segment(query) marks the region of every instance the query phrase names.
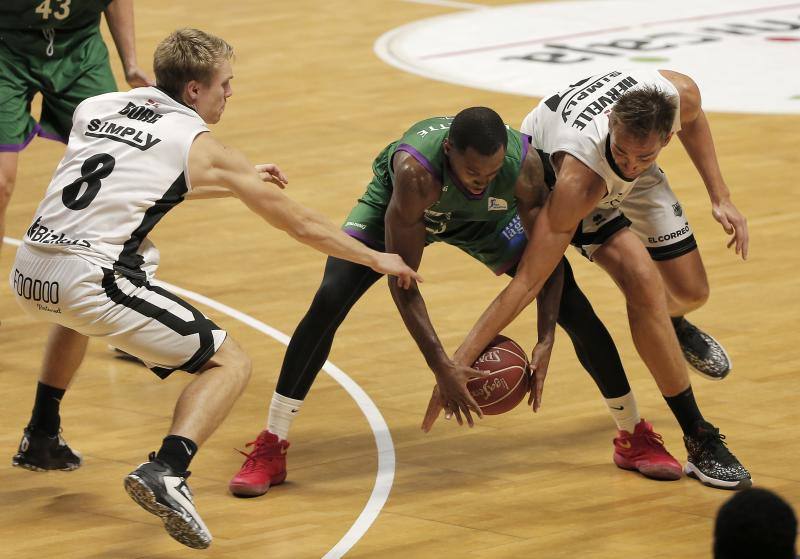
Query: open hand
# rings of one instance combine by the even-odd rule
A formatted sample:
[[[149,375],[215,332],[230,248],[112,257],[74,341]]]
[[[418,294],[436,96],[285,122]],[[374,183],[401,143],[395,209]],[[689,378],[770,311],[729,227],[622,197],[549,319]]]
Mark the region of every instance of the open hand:
[[[421,283],[424,281],[420,274],[407,265],[403,259],[398,254],[390,253],[379,253],[378,251],[376,261],[372,266],[372,269],[380,273],[397,277],[397,282],[400,287],[404,289],[410,288],[414,281]]]
[[[736,254],[741,254],[742,258],[746,261],[749,247],[749,235],[746,218],[742,215],[733,203],[729,199],[712,205],[712,215],[722,226],[726,233],[733,236],[726,246],[729,248],[735,244],[735,250]]]
[[[474,421],[470,412],[472,411],[481,419],[483,415],[477,403],[467,388],[467,382],[472,378],[489,376],[491,373],[487,371],[482,371],[451,362],[445,369],[436,375],[437,381],[422,423],[422,431],[429,432],[432,428],[434,423],[443,409],[445,410],[445,418],[450,419],[454,414],[459,425],[463,425],[465,418],[469,427],[474,427]]]

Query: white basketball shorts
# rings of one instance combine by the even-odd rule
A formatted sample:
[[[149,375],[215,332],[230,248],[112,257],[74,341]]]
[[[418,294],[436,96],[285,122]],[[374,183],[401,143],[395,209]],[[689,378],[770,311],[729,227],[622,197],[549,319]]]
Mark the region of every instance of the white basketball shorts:
[[[67,327],[87,336],[102,338],[110,344],[141,359],[160,377],[164,378],[177,369],[195,373],[215,354],[225,339],[226,333],[191,305],[172,293],[147,281],[130,279],[111,269],[90,262],[78,256],[64,251],[44,249],[23,244],[18,250],[9,278],[12,290],[22,308],[33,318]]]

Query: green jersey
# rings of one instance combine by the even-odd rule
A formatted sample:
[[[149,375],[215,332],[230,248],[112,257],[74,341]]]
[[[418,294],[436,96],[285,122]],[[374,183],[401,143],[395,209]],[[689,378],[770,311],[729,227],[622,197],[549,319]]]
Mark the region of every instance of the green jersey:
[[[508,141],[506,155],[501,169],[481,195],[475,195],[469,192],[451,171],[442,145],[448,134],[453,117],[437,117],[420,121],[407,130],[400,139],[388,145],[374,161],[373,170],[375,177],[346,221],[344,227],[345,231],[373,246],[382,248],[384,239],[383,218],[392,194],[394,179],[392,164],[393,156],[402,150],[416,159],[441,185],[441,195],[438,201],[424,211],[428,243],[440,241],[458,247],[499,273],[516,261],[525,245],[524,233],[517,212],[514,189],[529,146],[529,137],[507,126]]]
[[[112,0],[1,0],[0,5],[0,40],[16,52],[60,58],[73,46],[88,36],[98,32],[100,21],[100,15]]]

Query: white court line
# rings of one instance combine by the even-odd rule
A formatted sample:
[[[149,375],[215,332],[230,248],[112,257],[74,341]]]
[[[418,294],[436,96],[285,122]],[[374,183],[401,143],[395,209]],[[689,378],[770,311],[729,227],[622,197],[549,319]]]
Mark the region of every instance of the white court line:
[[[455,0],[402,0],[407,2],[432,5],[462,9],[467,9],[476,10],[487,9],[490,7],[483,5],[474,3],[454,1]]]
[[[361,410],[373,432],[377,448],[378,464],[375,484],[368,500],[357,519],[346,533],[326,555],[322,559],[337,559],[345,555],[365,534],[377,518],[386,502],[393,484],[395,468],[395,452],[388,425],[375,404],[361,387],[350,377],[330,361],[326,361],[322,369],[345,389]],[[217,301],[166,282],[154,281],[158,284],[178,295],[214,309],[235,319],[263,333],[284,345],[288,345],[290,337],[276,329],[244,313]],[[16,246],[21,246],[21,241],[4,236],[4,242]]]

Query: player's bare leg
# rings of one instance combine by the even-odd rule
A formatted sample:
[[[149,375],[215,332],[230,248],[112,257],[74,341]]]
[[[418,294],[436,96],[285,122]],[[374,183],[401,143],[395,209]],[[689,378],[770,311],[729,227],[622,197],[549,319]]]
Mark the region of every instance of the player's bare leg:
[[[199,447],[213,432],[226,416],[246,385],[251,373],[251,360],[232,338],[228,337],[216,353],[183,391],[176,404],[172,425],[158,453],[150,453],[149,461],[142,464],[125,478],[125,488],[132,499],[149,512],[161,518],[168,533],[179,542],[194,548],[207,548],[212,540],[211,534],[195,508],[192,494],[186,482],[190,474],[187,470]]]
[[[729,374],[732,367],[730,359],[722,345],[711,336],[686,320],[683,316],[700,307],[707,301],[709,294],[709,283],[698,249],[676,258],[656,262],[666,287],[669,310],[673,325],[686,361],[701,375],[712,380],[720,380]]]
[[[193,440],[198,446],[202,445],[225,418],[236,400],[244,389],[250,377],[251,369],[251,362],[238,343],[229,336],[211,359],[191,383],[185,387],[176,404],[172,425],[168,434],[180,436]]]
[[[750,474],[727,448],[719,429],[703,419],[695,400],[679,345],[669,317],[666,293],[659,271],[638,238],[627,229],[616,234],[594,253],[594,258],[612,277],[625,295],[631,332],[637,350],[656,381],[669,406],[682,428],[688,456],[684,471],[709,486],[728,489],[739,489],[751,486]]]
[[[625,295],[631,332],[637,350],[653,376],[662,394],[667,397],[679,394],[689,387],[690,383],[679,345],[670,321],[664,287],[660,274],[640,240],[629,230],[625,229],[618,232],[594,253],[594,260],[609,273]]]
[[[5,229],[6,213],[14,188],[16,180],[18,160],[18,152],[0,152],[0,253],[2,250],[2,239],[5,234]]]

